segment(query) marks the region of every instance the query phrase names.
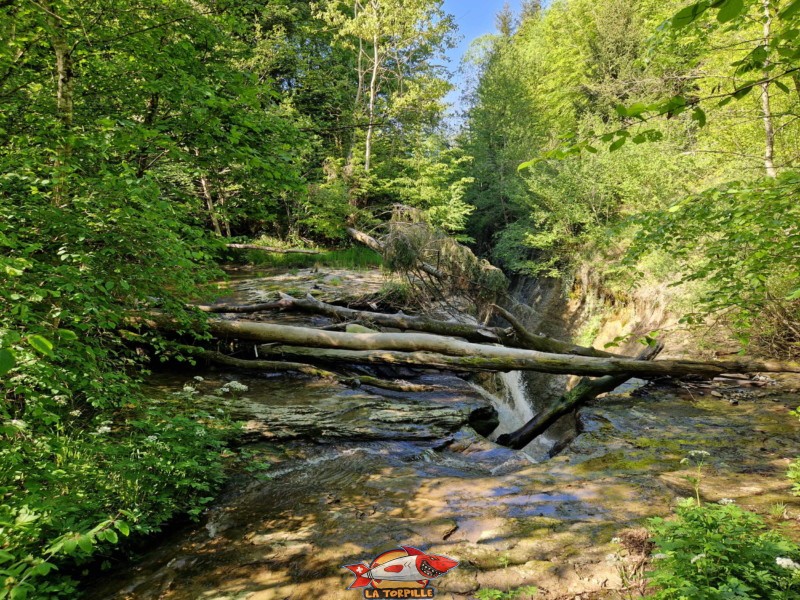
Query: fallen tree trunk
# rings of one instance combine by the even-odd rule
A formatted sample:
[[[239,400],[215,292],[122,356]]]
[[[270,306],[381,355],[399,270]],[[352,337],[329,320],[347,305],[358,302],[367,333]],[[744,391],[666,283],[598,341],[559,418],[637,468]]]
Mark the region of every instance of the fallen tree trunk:
[[[207,325],[213,334],[237,339],[284,344],[292,346],[367,352],[376,351],[378,356],[398,353],[396,362],[408,359],[411,364],[426,364],[413,361],[413,355],[429,353],[437,357],[438,364],[471,367],[475,370],[501,371],[530,370],[551,373],[601,376],[611,374],[623,374],[655,376],[672,376],[695,375],[713,377],[725,373],[769,372],[800,372],[800,364],[771,361],[743,360],[705,362],[688,360],[644,361],[623,357],[591,357],[546,353],[530,350],[471,343],[447,337],[421,333],[349,333],[326,331],[309,328],[234,320],[210,320]]]
[[[274,372],[293,371],[321,378],[334,379],[342,383],[359,385],[366,385],[394,391],[419,393],[439,391],[445,389],[440,386],[417,384],[399,380],[389,381],[366,375],[352,376],[346,376],[322,369],[306,363],[280,361],[240,359],[214,351],[203,351],[199,355],[212,363],[241,369]]]
[[[497,354],[490,351],[477,355],[451,355],[427,351],[367,350],[352,350],[284,345],[259,345],[259,354],[326,362],[400,365],[468,372],[482,371],[489,372],[504,372],[524,370],[556,374],[569,374],[595,376],[614,375],[638,376],[644,378],[667,376],[677,377],[691,375],[712,378],[722,373],[735,372],[800,372],[800,365],[751,361],[721,362],[710,363],[682,360],[645,361],[619,358],[607,359],[548,354],[531,351],[497,348],[497,350],[511,350],[522,354]]]
[[[383,256],[386,250],[385,246],[376,239],[363,232],[357,230],[349,227],[345,229],[352,238],[377,252]],[[445,274],[434,266],[420,260],[418,263],[421,270],[437,279],[445,279]]]
[[[522,449],[547,430],[560,418],[571,412],[580,408],[601,394],[610,392],[630,380],[632,376],[628,374],[607,376],[595,379],[589,378],[584,378],[571,390],[565,393],[554,402],[539,413],[522,427],[513,432],[499,436],[496,440],[498,444],[517,450]],[[652,360],[662,350],[662,345],[650,346],[638,356],[637,360]]]
[[[347,308],[325,303],[308,296],[303,300],[281,293],[281,300],[276,302],[250,305],[199,305],[195,307],[202,311],[212,313],[236,313],[240,314],[273,310],[285,310],[326,316],[344,321],[356,321],[373,325],[398,329],[405,331],[415,331],[462,338],[475,342],[493,343],[498,342],[506,343],[512,341],[509,331],[501,328],[492,328],[463,323],[443,321],[422,316],[412,316],[401,313],[389,314]]]
[[[492,305],[492,309],[512,325],[515,334],[504,328],[491,327],[437,320],[428,317],[406,315],[401,313],[389,314],[347,308],[321,302],[309,295],[304,299],[298,299],[286,294],[281,293],[281,300],[277,302],[248,305],[229,304],[215,305],[198,305],[194,307],[204,312],[213,313],[231,313],[242,314],[274,310],[294,311],[321,315],[346,321],[356,321],[384,327],[396,328],[405,331],[415,331],[463,338],[469,341],[480,343],[500,343],[504,345],[551,353],[603,357],[620,356],[593,348],[580,346],[559,340],[533,334],[526,329],[512,313],[496,305]]]
[[[619,357],[617,355],[590,347],[583,347],[551,338],[534,334],[528,331],[521,322],[511,313],[502,307],[492,304],[491,308],[494,312],[510,323],[516,334],[518,341],[518,346],[534,350],[559,354],[572,354],[581,356],[604,357]]]
[[[287,249],[271,247],[261,246],[253,244],[227,244],[226,247],[233,249],[239,249],[258,250],[271,253],[288,254],[298,254],[317,255],[322,253],[320,251],[303,249]]]

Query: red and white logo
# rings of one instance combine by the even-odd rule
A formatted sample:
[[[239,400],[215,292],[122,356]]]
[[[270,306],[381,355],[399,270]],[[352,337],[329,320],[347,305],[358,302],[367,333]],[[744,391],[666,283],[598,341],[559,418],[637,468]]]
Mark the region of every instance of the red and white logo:
[[[397,549],[382,553],[369,564],[365,562],[343,566],[355,575],[355,579],[348,589],[364,588],[364,598],[433,598],[434,590],[428,587],[430,581],[441,577],[459,565],[458,561],[441,555],[427,554],[416,548],[407,546],[402,546]],[[411,591],[424,589],[426,593],[422,594]],[[408,593],[398,593],[399,590],[408,590]],[[386,590],[388,593],[380,593],[379,590]],[[397,590],[389,594],[388,590]],[[375,590],[374,594],[367,590]]]

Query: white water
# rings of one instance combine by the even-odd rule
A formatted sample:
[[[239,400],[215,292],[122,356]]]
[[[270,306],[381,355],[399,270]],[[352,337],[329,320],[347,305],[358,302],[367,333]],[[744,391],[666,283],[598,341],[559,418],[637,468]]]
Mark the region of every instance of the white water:
[[[491,434],[490,439],[496,440],[498,436],[515,431],[536,416],[526,381],[522,372],[515,371],[513,372],[499,374],[504,388],[501,398],[489,393],[479,386],[473,386],[490,400],[497,411],[500,423],[498,427]],[[545,434],[540,436],[524,449],[524,452],[537,462],[547,458],[549,450],[553,447],[555,440]]]

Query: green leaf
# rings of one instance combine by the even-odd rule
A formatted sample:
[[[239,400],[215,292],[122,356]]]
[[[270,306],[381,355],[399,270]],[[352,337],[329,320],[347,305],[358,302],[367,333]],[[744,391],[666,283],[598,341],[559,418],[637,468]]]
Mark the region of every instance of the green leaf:
[[[80,549],[87,553],[91,553],[93,548],[92,540],[88,536],[82,535],[77,541],[78,545]]]
[[[744,0],[727,0],[722,6],[719,11],[717,18],[720,23],[726,23],[732,21],[742,13],[744,9]]]
[[[754,86],[751,84],[740,88],[736,90],[730,95],[737,100],[740,100],[746,96],[752,91]]]
[[[778,80],[773,81],[773,82],[779,89],[785,93],[791,93],[791,92],[788,86],[787,86],[782,82]]]
[[[706,0],[701,0],[701,1],[688,6],[681,10],[672,17],[671,22],[672,27],[676,29],[685,27],[697,20],[709,7],[709,2]]]
[[[13,351],[6,349],[0,349],[0,376],[4,375],[10,371],[15,365],[16,361],[15,355]]]
[[[783,11],[779,13],[779,18],[784,19],[788,19],[793,17],[800,12],[800,0],[795,0],[789,4]]]
[[[113,530],[109,529],[105,531],[105,539],[109,542],[113,544],[119,543],[118,542],[118,537],[117,533]]]
[[[53,347],[53,343],[47,339],[40,335],[32,335],[27,338],[28,343],[37,351],[46,356],[54,359]]]
[[[692,119],[696,121],[701,128],[705,126],[707,121],[706,115],[704,111],[700,107],[696,107],[692,114]]]
[[[130,527],[128,523],[124,521],[116,521],[115,525],[118,531],[125,536],[130,536]]]
[[[610,146],[608,151],[613,152],[619,149],[626,143],[627,139],[626,137],[622,137],[613,142]]]
[[[57,332],[60,339],[74,341],[78,339],[78,335],[69,330],[63,329],[58,329]]]
[[[785,298],[790,301],[800,299],[800,288],[798,288],[798,289],[791,293]]]

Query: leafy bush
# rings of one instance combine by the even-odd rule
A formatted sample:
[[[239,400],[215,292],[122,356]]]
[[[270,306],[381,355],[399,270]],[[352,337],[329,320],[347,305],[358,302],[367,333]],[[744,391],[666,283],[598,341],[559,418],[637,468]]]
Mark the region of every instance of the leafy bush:
[[[699,505],[695,500],[685,500],[676,508],[677,519],[668,521],[660,518],[652,519],[650,526],[656,546],[651,581],[659,590],[650,597],[659,600],[780,599],[797,598],[800,593],[800,565],[793,561],[800,559],[800,548],[774,531],[770,531],[759,516],[732,503]]]
[[[177,406],[163,406],[152,401],[114,420],[82,422],[77,410],[71,426],[61,424],[48,430],[37,429],[19,418],[0,424],[0,498],[0,598],[26,598],[35,592],[35,598],[74,597],[75,582],[69,575],[70,568],[107,553],[124,535],[152,533],[176,514],[199,515],[223,480],[222,453],[225,438],[233,432],[232,424],[222,416],[205,413],[184,414]]]

